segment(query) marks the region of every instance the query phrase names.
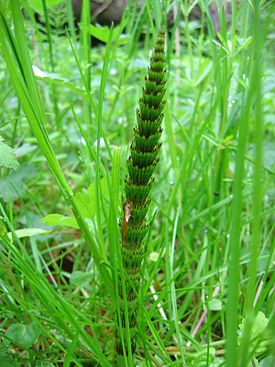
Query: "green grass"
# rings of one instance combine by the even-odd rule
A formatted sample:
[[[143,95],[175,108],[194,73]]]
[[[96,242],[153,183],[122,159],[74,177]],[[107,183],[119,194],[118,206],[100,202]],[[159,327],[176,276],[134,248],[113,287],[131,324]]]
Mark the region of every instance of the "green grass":
[[[116,317],[120,311],[119,282],[124,273],[122,264],[119,218],[123,217],[124,179],[137,106],[151,50],[154,46],[161,19],[159,1],[147,0],[141,9],[128,8],[119,26],[108,29],[89,26],[88,1],[84,2],[83,19],[79,34],[74,31],[69,0],[57,15],[48,2],[23,1],[25,12],[23,18],[17,1],[11,0],[0,5],[0,111],[1,115],[0,146],[0,366],[115,366]],[[227,21],[219,7],[220,34],[216,34],[209,12],[209,2],[199,0],[203,16],[198,20],[176,18],[167,42],[168,77],[160,162],[157,168],[150,212],[152,225],[146,241],[148,250],[141,271],[140,313],[137,329],[137,347],[134,355],[124,359],[125,366],[249,366],[270,367],[275,361],[274,316],[274,78],[273,42],[274,6],[271,2],[233,2],[233,16]],[[45,19],[44,34],[34,20],[35,5]],[[177,1],[179,13],[189,15],[191,8],[189,1]],[[125,350],[130,349],[130,328],[123,339],[122,327],[117,328]],[[90,47],[90,35],[106,40],[104,45]],[[70,35],[57,28],[66,19]]]

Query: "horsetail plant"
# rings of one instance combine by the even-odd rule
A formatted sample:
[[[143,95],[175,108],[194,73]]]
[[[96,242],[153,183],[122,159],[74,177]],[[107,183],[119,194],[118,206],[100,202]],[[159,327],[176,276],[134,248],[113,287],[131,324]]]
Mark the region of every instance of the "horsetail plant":
[[[124,281],[120,279],[119,287],[120,307],[120,314],[118,317],[123,334],[117,337],[116,346],[117,357],[119,361],[135,352],[136,347],[137,319],[139,312],[138,296],[140,291],[141,273],[141,265],[146,252],[145,243],[144,239],[149,229],[150,224],[147,218],[147,214],[151,200],[150,193],[155,179],[153,175],[158,162],[161,145],[160,139],[162,132],[161,124],[163,117],[165,86],[166,83],[165,56],[164,46],[165,42],[165,36],[164,32],[160,32],[157,39],[156,46],[150,58],[150,65],[145,80],[145,84],[136,114],[137,123],[134,129],[134,137],[130,147],[130,156],[127,162],[127,167],[128,173],[125,179],[125,190],[126,196],[123,207],[123,217],[121,225],[122,259],[124,271]],[[124,345],[127,329],[130,336],[130,343]]]

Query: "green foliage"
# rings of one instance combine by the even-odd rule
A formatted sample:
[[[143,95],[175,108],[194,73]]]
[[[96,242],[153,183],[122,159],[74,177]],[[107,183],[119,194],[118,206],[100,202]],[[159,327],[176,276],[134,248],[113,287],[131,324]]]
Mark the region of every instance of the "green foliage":
[[[0,366],[45,366],[114,366],[114,339],[119,340],[125,353],[120,360],[122,367],[186,366],[267,367],[274,365],[274,285],[275,281],[274,202],[274,63],[273,50],[274,6],[272,2],[232,1],[233,14],[227,15],[218,1],[219,30],[211,18],[212,3],[204,1],[181,1],[165,2],[146,0],[140,9],[134,0],[126,11],[121,24],[109,29],[89,24],[89,0],[83,1],[84,9],[80,28],[75,32],[69,0],[55,7],[45,0],[38,2],[42,25],[35,22],[34,9],[29,1],[0,1],[0,98],[1,136],[6,145],[13,148],[19,168],[1,166],[0,193]],[[159,129],[158,109],[151,111],[146,104],[161,102],[162,94],[153,97],[144,92],[133,132],[135,110],[139,103],[141,84],[149,92],[158,87],[144,78],[149,53],[156,40],[163,9],[170,26],[167,44],[167,76],[163,124],[164,134]],[[33,343],[23,346],[7,337],[7,332],[14,325],[29,326],[34,322],[41,331]],[[127,206],[130,219],[138,224],[127,233],[127,241],[136,246],[122,250],[121,232],[124,214],[121,209],[121,195],[126,206],[127,197],[139,204],[135,209]],[[91,35],[101,38],[106,44],[97,47],[91,46]],[[62,28],[65,21],[69,26],[69,40]],[[149,125],[140,118],[140,114],[154,120]],[[193,10],[202,12],[200,18],[193,21]],[[127,297],[126,286],[133,299],[135,311]],[[123,256],[125,266],[134,268],[129,277],[123,265]],[[45,218],[50,228],[45,228],[40,218]],[[132,318],[134,310],[137,317],[137,325]],[[121,190],[121,178],[127,176]],[[8,147],[9,157],[15,157]],[[136,340],[131,349],[131,338]],[[0,154],[1,163],[6,156]],[[171,25],[173,14],[177,17]]]
[[[24,30],[23,19],[20,10],[15,1],[11,1],[11,7],[13,19],[15,25],[13,34],[8,24],[4,13],[0,11],[0,33],[2,36],[0,40],[1,49],[10,73],[16,91],[27,117],[29,124],[46,159],[52,172],[60,187],[62,194],[74,213],[76,219],[83,234],[84,235],[102,274],[106,281],[110,284],[110,279],[109,274],[105,268],[100,266],[102,256],[97,247],[95,241],[90,232],[87,224],[83,218],[76,202],[72,191],[65,177],[50,140],[46,127],[46,119],[45,112],[43,108],[41,96],[39,92],[37,82],[34,76],[28,51]]]
[[[74,228],[79,228],[79,227],[74,217],[71,216],[71,217],[60,215],[62,214],[50,214],[41,219],[41,220],[45,225],[50,226],[58,226]]]
[[[22,228],[24,229],[20,229],[14,232],[18,238],[30,237],[48,233],[50,232],[44,229],[38,228]],[[8,233],[9,238],[12,239],[12,233]]]
[[[5,350],[0,347],[0,367],[17,367],[17,363],[11,358]]]
[[[91,184],[88,189],[84,192],[77,192],[75,195],[75,200],[82,216],[87,219],[93,219],[96,214],[96,188],[94,184]],[[50,214],[41,219],[43,223],[49,226],[62,226],[74,228],[79,228],[74,216],[66,216],[59,214]],[[100,180],[100,187],[103,201],[109,201],[109,197],[108,184],[106,177]]]
[[[5,177],[0,179],[0,197],[6,202],[10,201],[14,201],[20,197],[22,197],[27,194],[27,182],[33,178],[37,175],[37,171],[35,165],[31,164],[25,164],[20,166],[20,168],[15,171],[13,171]]]
[[[6,333],[7,339],[6,338],[6,343],[7,345],[10,341],[25,349],[27,349],[31,347],[34,343],[36,339],[39,335],[40,334],[40,330],[34,322],[31,323],[27,325],[23,324],[14,324],[9,327]]]
[[[256,317],[253,325],[251,331],[251,335],[249,345],[249,353],[253,352],[256,346],[255,354],[258,354],[266,350],[266,346],[264,341],[258,342],[259,339],[263,339],[263,335],[266,331],[269,320],[268,320],[263,312],[259,311]],[[240,336],[239,338],[240,340],[244,332],[246,326],[245,324],[245,320],[243,320],[241,324],[239,326],[240,332]]]
[[[15,157],[13,149],[4,143],[2,138],[0,135],[0,167],[4,167],[13,169],[17,169],[19,166],[19,164]]]
[[[90,24],[89,27],[89,31],[91,36],[97,39],[102,42],[107,43],[110,36],[110,32],[111,32],[110,28],[106,26],[104,28],[103,26]],[[113,33],[113,37],[116,41],[120,45],[127,43],[129,41],[129,37],[123,34],[121,34],[121,27],[119,26],[114,28],[112,31]]]

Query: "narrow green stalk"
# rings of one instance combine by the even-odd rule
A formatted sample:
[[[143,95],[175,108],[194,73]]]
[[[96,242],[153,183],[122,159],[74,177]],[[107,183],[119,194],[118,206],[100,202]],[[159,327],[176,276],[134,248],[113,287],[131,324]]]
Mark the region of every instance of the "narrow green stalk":
[[[51,33],[51,28],[48,11],[47,7],[46,0],[42,0],[42,3],[45,20],[46,26],[46,31],[48,43],[49,51],[49,57],[51,69],[51,72],[54,73],[55,71],[54,59],[53,54],[53,47]],[[53,84],[51,88],[52,90],[54,110],[55,118],[58,125],[60,128],[60,119],[58,107],[58,102],[57,95],[58,95],[56,86]]]
[[[244,310],[246,319],[240,349],[240,367],[246,367],[249,362],[249,345],[251,337],[251,332],[256,316],[256,310],[253,304],[255,298],[257,283],[257,271],[260,245],[261,241],[261,215],[263,191],[262,188],[262,163],[263,149],[262,145],[263,139],[262,109],[261,102],[262,98],[261,77],[261,59],[262,39],[262,28],[260,22],[260,5],[257,0],[253,2],[254,9],[253,28],[253,46],[254,71],[252,75],[251,88],[254,92],[255,104],[255,135],[256,139],[255,144],[255,160],[254,183],[254,188],[253,211],[254,217],[252,223],[252,234],[250,260],[248,267],[248,285],[245,300],[245,305]]]
[[[127,163],[128,174],[125,180],[125,186],[126,196],[124,204],[124,215],[122,221],[122,257],[125,274],[125,292],[123,292],[123,279],[120,279],[119,292],[121,302],[120,309],[121,328],[123,332],[124,341],[130,338],[130,346],[125,346],[121,338],[117,338],[116,350],[118,358],[118,364],[123,365],[124,356],[127,357],[136,351],[136,335],[137,319],[139,312],[138,296],[140,291],[141,271],[141,264],[144,258],[146,251],[144,240],[150,225],[145,218],[147,214],[151,200],[150,192],[154,181],[153,173],[159,160],[159,153],[161,145],[159,141],[162,131],[161,124],[163,117],[165,86],[166,79],[164,43],[165,43],[165,36],[162,31],[158,37],[155,49],[151,57],[148,72],[145,78],[145,83],[137,112],[137,124],[134,130],[134,138],[130,148],[130,156]]]
[[[233,196],[231,220],[231,225],[229,245],[230,258],[229,259],[228,284],[228,297],[226,317],[226,367],[239,366],[239,351],[237,348],[237,341],[240,301],[240,279],[241,231],[241,218],[243,206],[243,180],[245,176],[245,158],[249,127],[252,99],[255,93],[252,82],[249,88],[246,96],[243,96],[243,107],[241,113],[239,124],[239,130],[238,143],[236,157],[236,165],[233,188]],[[249,80],[253,81],[254,51],[252,47],[249,66]]]
[[[72,2],[69,0],[65,0],[65,3],[67,14],[69,29],[69,31],[74,43],[75,43],[76,39],[76,35],[74,23],[74,18],[72,6]]]
[[[166,251],[167,257],[167,266],[166,270],[167,274],[167,281],[169,278],[169,282],[170,290],[168,297],[169,306],[170,310],[170,319],[174,322],[177,341],[179,347],[181,358],[184,363],[184,345],[182,336],[180,332],[180,327],[179,329],[180,322],[178,312],[177,303],[176,288],[174,278],[174,257],[175,245],[177,233],[179,217],[180,213],[180,209],[178,208],[174,221],[173,235],[171,244],[170,241],[167,241]],[[166,233],[168,228],[166,225]],[[166,234],[166,239],[168,236]]]
[[[96,216],[98,231],[98,239],[100,250],[105,260],[107,258],[106,253],[104,239],[101,222],[101,216],[100,199],[99,201],[100,193],[100,166],[101,160],[100,139],[102,135],[102,121],[103,113],[104,93],[106,84],[111,48],[111,43],[112,39],[113,29],[111,29],[108,40],[104,57],[102,75],[100,84],[99,97],[98,109],[97,120],[97,137],[96,160]],[[108,144],[107,140],[103,134],[105,143],[108,150]],[[111,154],[110,149],[108,154]]]
[[[190,63],[191,77],[193,80],[194,73],[193,56],[192,43],[190,33],[189,15],[190,11],[190,2],[185,0],[183,7],[183,12],[185,19],[186,29],[185,27],[186,33],[186,38],[188,50],[189,57]]]
[[[91,81],[90,65],[91,59],[91,38],[89,30],[90,22],[90,3],[88,0],[84,0],[82,4],[81,21],[81,37],[82,49],[83,55],[82,60],[84,60],[85,66],[85,84],[88,88],[88,92],[90,95]],[[84,104],[86,120],[88,121],[88,130],[91,136],[92,123],[91,110],[91,106],[89,101],[85,101],[85,106]]]

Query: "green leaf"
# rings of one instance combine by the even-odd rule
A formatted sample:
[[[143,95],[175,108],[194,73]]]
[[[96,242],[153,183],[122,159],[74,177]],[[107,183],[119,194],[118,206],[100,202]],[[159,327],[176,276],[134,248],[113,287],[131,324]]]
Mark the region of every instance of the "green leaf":
[[[49,233],[49,231],[41,228],[23,228],[25,229],[16,230],[15,232],[18,238],[31,237],[36,235],[47,234]],[[10,232],[9,231],[8,235],[11,240],[12,237],[12,233]]]
[[[90,30],[90,34],[95,38],[101,41],[102,42],[107,43],[109,37],[109,33],[110,31],[108,27],[104,27],[96,26],[92,24],[91,23],[89,28]]]
[[[252,349],[256,343],[256,339],[260,337],[266,329],[268,325],[269,321],[268,319],[262,311],[259,311],[257,315],[251,330],[251,342],[252,340],[254,341],[250,343],[250,349]],[[266,350],[266,346],[262,341],[257,348],[256,353],[257,354],[262,352]],[[245,320],[244,318],[242,322],[239,326],[241,332],[240,334],[242,335],[244,331],[245,325]]]
[[[79,193],[76,193],[75,198],[76,201],[78,206],[81,213],[84,218],[93,218],[95,214],[96,210],[95,209],[95,197],[89,195],[81,192],[77,192]]]
[[[109,190],[107,177],[106,176],[102,178],[100,182],[100,186],[103,198],[107,200],[109,200]],[[96,197],[96,188],[95,184],[91,184],[87,190],[89,197]]]
[[[259,311],[256,317],[255,323],[254,324],[252,328],[252,337],[256,337],[257,336],[263,332],[267,326],[269,321],[268,319],[262,311]]]
[[[33,144],[25,143],[19,147],[15,149],[15,152],[17,157],[22,157],[30,153],[31,153],[37,149],[37,145]]]
[[[110,36],[110,32],[111,32],[110,28],[106,26],[104,27],[96,25],[98,26],[96,26],[92,24],[90,24],[89,28],[91,36],[97,39],[102,42],[107,43]],[[119,36],[119,45],[121,45],[127,43],[129,40],[129,36],[122,35],[119,27],[117,27],[113,29],[113,35],[114,39],[118,39]]]
[[[35,65],[32,66],[32,67],[34,74],[38,80],[43,80],[43,82],[45,82],[57,85],[63,88],[67,88],[72,91],[81,95],[81,96],[85,96],[85,90],[80,87],[75,83],[69,81],[69,79],[64,78],[55,73],[50,73],[43,70],[42,70]]]
[[[17,169],[19,166],[19,164],[17,160],[16,159],[13,149],[7,145],[3,142],[3,139],[0,135],[0,167],[4,167],[12,169]]]
[[[37,172],[36,167],[32,164],[23,164],[18,170],[10,172],[10,175],[4,178],[0,179],[0,198],[3,198],[7,202],[10,200],[14,201],[18,198],[23,196],[26,192],[26,182],[36,176]]]
[[[19,346],[24,347],[22,348],[27,349],[33,345],[36,339],[39,335],[40,334],[40,330],[34,322],[31,323],[27,325],[19,323],[11,325],[8,329],[6,333],[6,336],[12,341]]]
[[[76,219],[72,216],[64,216],[60,214],[50,214],[41,219],[41,220],[43,223],[49,226],[62,226],[73,228],[79,229]]]
[[[76,193],[75,195],[75,199],[81,213],[84,218],[88,218],[92,219],[95,216],[96,212],[96,204],[95,206],[96,198],[96,188],[94,183],[92,183],[88,188],[86,193],[80,192]],[[106,177],[105,177],[101,179],[100,184],[102,195],[104,199],[109,200],[109,197],[108,182]]]

